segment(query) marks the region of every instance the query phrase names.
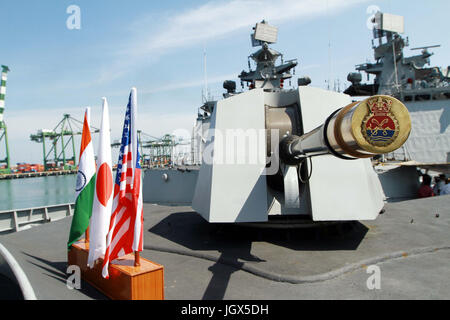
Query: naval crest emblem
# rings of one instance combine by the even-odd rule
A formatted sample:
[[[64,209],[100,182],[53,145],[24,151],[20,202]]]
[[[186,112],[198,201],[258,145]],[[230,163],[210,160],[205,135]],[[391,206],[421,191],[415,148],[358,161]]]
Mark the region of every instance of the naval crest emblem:
[[[391,111],[393,102],[393,100],[388,97],[378,97],[373,99],[369,99],[367,103],[369,109],[369,113],[362,122],[362,133],[367,142],[376,147],[384,147],[388,146],[395,141],[398,136],[400,127],[397,119]]]

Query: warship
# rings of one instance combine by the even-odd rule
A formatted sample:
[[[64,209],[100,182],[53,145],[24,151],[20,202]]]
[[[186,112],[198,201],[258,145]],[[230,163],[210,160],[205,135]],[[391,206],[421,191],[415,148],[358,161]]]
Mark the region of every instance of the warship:
[[[403,147],[396,152],[383,156],[383,162],[401,162],[421,168],[449,174],[450,170],[450,67],[443,68],[431,67],[430,58],[434,55],[428,49],[441,47],[438,45],[415,48],[411,51],[421,51],[419,55],[405,56],[404,49],[409,46],[409,39],[402,36],[404,32],[404,17],[379,12],[375,14],[372,45],[375,62],[356,65],[356,71],[349,74],[347,79],[352,84],[343,92],[354,97],[370,96],[376,94],[389,95],[395,97],[404,103],[410,112],[412,123],[412,129],[410,137]],[[371,82],[363,83],[363,73],[367,76],[368,81],[372,78]]]
[[[431,67],[430,59],[433,55],[428,49],[441,47],[439,45],[415,48],[411,51],[421,50],[421,54],[408,57],[404,54],[405,48],[409,46],[409,38],[402,37],[404,30],[404,17],[385,13],[377,12],[373,21],[373,37],[372,44],[375,62],[356,65],[356,72],[350,72],[347,78],[351,85],[343,92],[356,100],[375,95],[388,95],[396,98],[406,106],[411,116],[412,126],[410,137],[402,147],[394,152],[374,157],[374,166],[382,184],[384,195],[388,201],[397,201],[416,198],[419,185],[422,172],[450,175],[450,169],[450,68]],[[206,141],[206,133],[209,129],[212,110],[214,101],[207,101],[202,107],[193,132],[192,149],[192,158],[195,165],[200,165],[203,151]],[[245,82],[250,90],[255,87],[255,76],[267,67],[264,63],[258,63],[258,52],[248,58],[257,64],[256,70],[248,72],[243,71],[240,76],[242,89]],[[281,57],[282,62],[276,71],[287,71],[298,65],[295,60],[284,63],[281,54],[271,51],[273,58]],[[224,87],[227,91],[225,98],[235,94],[235,83],[226,80]],[[308,77],[298,79],[299,86],[308,86],[312,80]],[[284,75],[280,80],[280,87],[283,88],[284,82],[290,76]],[[363,83],[363,72],[367,75],[367,83]],[[255,44],[254,34],[251,41]]]
[[[291,72],[298,64],[297,59],[284,61],[283,54],[269,47],[277,41],[278,29],[263,21],[255,26],[251,35],[252,45],[259,49],[249,56],[249,70],[240,73],[242,91],[237,93],[236,82],[228,80],[222,85],[226,90],[222,100],[204,102],[193,131],[192,146],[192,157],[196,166],[185,169],[147,172],[144,183],[144,201],[159,204],[181,204],[192,205],[193,209],[210,223],[247,223],[266,222],[283,216],[310,221],[344,221],[376,219],[384,204],[385,195],[369,158],[394,151],[401,147],[408,138],[411,128],[409,113],[403,103],[391,96],[379,95],[355,103],[349,95],[312,87],[309,77],[299,78],[297,88],[284,88],[285,81],[292,78]],[[357,200],[350,202],[343,201],[349,192],[358,194]]]

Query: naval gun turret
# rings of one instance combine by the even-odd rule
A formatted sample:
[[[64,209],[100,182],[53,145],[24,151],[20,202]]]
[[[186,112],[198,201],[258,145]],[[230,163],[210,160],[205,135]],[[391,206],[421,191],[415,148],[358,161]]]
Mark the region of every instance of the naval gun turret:
[[[311,81],[302,81],[296,89],[283,89],[282,80],[290,76],[288,71],[298,64],[294,60],[276,67],[275,60],[281,54],[269,48],[269,44],[276,42],[276,29],[264,22],[256,26],[252,41],[263,48],[251,56],[257,63],[257,70],[241,73],[240,80],[249,82],[250,90],[236,94],[234,86],[227,82],[225,99],[213,103],[209,121],[209,129],[203,150],[203,159],[196,186],[192,206],[204,218],[211,223],[266,222],[273,216],[295,216],[312,221],[374,220],[384,206],[384,197],[381,185],[369,159],[375,155],[390,152],[402,146],[409,136],[411,123],[407,109],[400,101],[392,97],[380,95],[371,97],[361,102],[354,102],[348,95],[307,86]]]

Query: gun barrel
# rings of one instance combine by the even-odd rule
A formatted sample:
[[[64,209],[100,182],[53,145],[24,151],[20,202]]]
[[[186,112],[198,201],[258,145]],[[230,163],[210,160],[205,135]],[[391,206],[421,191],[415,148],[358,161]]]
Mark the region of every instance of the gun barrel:
[[[340,158],[349,160],[373,157],[377,155],[389,153],[399,149],[408,139],[411,129],[411,121],[409,113],[405,105],[394,97],[377,95],[360,102],[353,103],[335,112],[326,120],[324,124],[312,131],[302,136],[287,136],[280,144],[280,157],[286,164],[294,164],[306,157],[317,156],[327,154],[332,154]]]

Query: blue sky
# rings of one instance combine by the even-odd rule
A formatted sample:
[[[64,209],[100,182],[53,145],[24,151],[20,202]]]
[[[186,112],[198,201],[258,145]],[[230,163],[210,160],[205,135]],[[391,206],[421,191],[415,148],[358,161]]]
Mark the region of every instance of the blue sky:
[[[254,50],[249,42],[252,25],[264,19],[279,27],[279,41],[273,48],[283,53],[286,59],[298,58],[297,76],[306,75],[311,77],[313,86],[324,88],[326,79],[340,80],[342,89],[348,85],[346,78],[356,65],[373,59],[371,48],[371,32],[366,25],[369,6],[377,5],[382,11],[405,16],[406,34],[410,39],[410,48],[427,45],[442,44],[441,48],[433,49],[432,65],[450,66],[450,39],[446,34],[450,4],[447,0],[418,1],[390,0],[319,0],[177,1],[153,1],[141,0],[123,1],[89,0],[54,1],[0,0],[0,21],[2,25],[0,63],[10,67],[7,89],[5,119],[8,126],[12,162],[42,162],[42,146],[29,140],[29,135],[42,128],[53,129],[66,112],[81,120],[85,106],[92,106],[92,125],[99,127],[101,97],[107,97],[110,105],[112,138],[117,139],[120,135],[129,89],[135,85],[138,90],[139,114],[139,129],[158,137],[178,129],[190,130],[201,102],[204,83],[204,51],[207,51],[207,77],[212,95],[219,96],[223,91],[222,80],[237,80],[237,75],[247,67],[247,58]],[[81,8],[81,30],[70,30],[65,26],[69,15],[65,11],[70,4]],[[406,55],[412,54],[407,48]]]

